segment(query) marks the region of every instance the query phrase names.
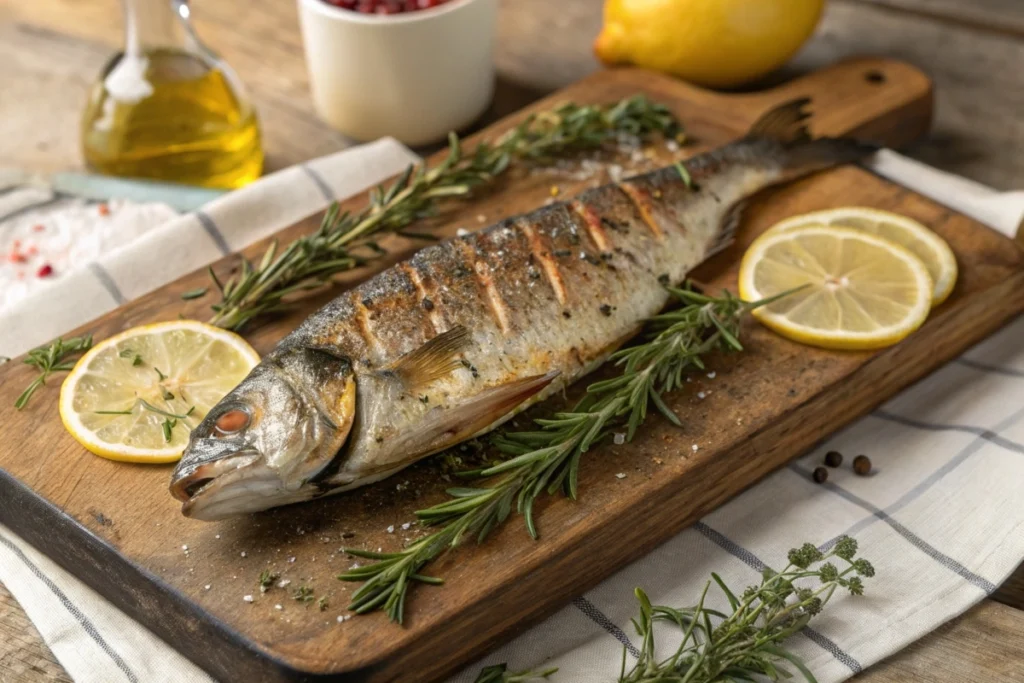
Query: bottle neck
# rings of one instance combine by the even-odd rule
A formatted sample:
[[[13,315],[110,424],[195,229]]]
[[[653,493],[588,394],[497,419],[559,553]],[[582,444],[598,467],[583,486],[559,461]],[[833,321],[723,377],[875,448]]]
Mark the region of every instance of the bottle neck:
[[[188,4],[180,0],[123,0],[125,23],[125,53],[134,57],[151,50],[163,48],[184,48],[187,40],[185,26],[188,19]]]

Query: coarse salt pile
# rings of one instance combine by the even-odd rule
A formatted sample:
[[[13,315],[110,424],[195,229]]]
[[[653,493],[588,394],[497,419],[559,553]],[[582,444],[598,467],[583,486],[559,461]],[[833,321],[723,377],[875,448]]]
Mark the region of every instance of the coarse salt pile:
[[[86,266],[100,257],[128,244],[143,234],[178,215],[172,208],[160,203],[135,203],[114,200],[108,204],[88,204],[81,200],[67,200],[15,214],[0,223],[0,315],[30,294],[51,284],[70,272]]]

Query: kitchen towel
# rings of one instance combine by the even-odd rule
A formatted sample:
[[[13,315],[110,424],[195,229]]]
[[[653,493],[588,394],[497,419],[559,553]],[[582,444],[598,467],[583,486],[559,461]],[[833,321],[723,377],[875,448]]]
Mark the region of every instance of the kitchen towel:
[[[222,196],[198,210],[168,221],[164,212],[158,215],[165,220],[151,227],[142,224],[156,217],[157,205],[119,233],[123,246],[100,253],[88,263],[74,262],[79,268],[7,307],[0,306],[0,355],[12,357],[94,319],[121,304],[248,245],[325,208],[333,200],[351,196],[403,170],[419,158],[396,140],[386,138],[278,171],[239,190]],[[32,207],[4,207],[4,197],[0,197],[0,216],[19,210],[17,218],[27,232],[38,223],[22,213]],[[47,202],[47,192],[33,189],[38,201]]]
[[[1024,558],[1024,507],[1019,505],[1020,483],[1024,478],[1024,320],[1020,319],[840,432],[812,452],[773,475],[572,602],[557,613],[451,679],[455,683],[470,683],[483,665],[505,662],[513,669],[558,666],[555,682],[614,681],[625,648],[628,664],[640,645],[628,620],[638,612],[632,588],[642,586],[656,604],[692,605],[712,570],[740,589],[757,581],[764,565],[782,566],[788,549],[808,541],[823,545],[843,534],[852,535],[878,570],[862,597],[840,596],[791,644],[822,683],[844,680],[955,617],[991,593]],[[210,678],[142,627],[0,525],[0,579],[17,598],[59,660],[77,682],[127,681],[206,683]],[[224,241],[229,250],[324,206],[325,196],[290,188],[306,180],[291,172],[278,188],[252,186],[249,200],[206,209],[218,222],[241,226]],[[907,186],[926,184],[928,193],[1008,233],[1021,219],[1024,209],[1012,196],[988,190],[971,195],[1002,209],[974,212],[955,178],[885,152],[870,167]],[[293,196],[291,213],[272,222],[246,204],[263,196]],[[817,485],[808,476],[828,449],[845,453],[847,466],[830,472],[829,483]],[[859,477],[848,468],[853,455],[868,454],[875,465],[872,477]],[[154,276],[144,286],[123,282],[128,298],[160,284]],[[711,605],[722,608],[725,601],[716,595]],[[162,270],[164,281],[181,273]],[[204,256],[203,263],[219,255],[219,249]],[[671,643],[667,628],[660,646]]]

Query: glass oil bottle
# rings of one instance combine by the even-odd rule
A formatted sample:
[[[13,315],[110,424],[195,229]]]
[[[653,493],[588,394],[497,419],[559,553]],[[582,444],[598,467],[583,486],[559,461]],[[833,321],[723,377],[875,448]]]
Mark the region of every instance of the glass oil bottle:
[[[263,155],[258,119],[239,79],[229,67],[198,40],[189,22],[190,10],[187,0],[124,0],[126,34],[124,51],[112,58],[91,91],[82,119],[81,138],[85,162],[95,172],[218,188],[236,188],[257,179],[262,171]]]

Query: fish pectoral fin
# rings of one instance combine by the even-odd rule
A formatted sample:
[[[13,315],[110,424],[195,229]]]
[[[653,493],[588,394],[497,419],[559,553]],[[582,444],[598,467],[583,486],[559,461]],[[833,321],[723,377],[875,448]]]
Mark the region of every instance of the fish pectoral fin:
[[[479,434],[509,415],[549,386],[559,375],[561,371],[553,371],[542,375],[531,376],[486,389],[449,410],[449,419],[444,432],[440,436],[446,443],[436,448],[443,448]]]
[[[456,357],[470,342],[470,333],[466,327],[458,325],[438,335],[400,358],[386,369],[399,378],[407,391],[412,394],[416,394],[418,390],[438,380],[448,376],[462,364]]]
[[[447,409],[432,411],[424,421],[414,429],[407,431],[402,437],[408,441],[408,448],[398,449],[411,456],[407,457],[407,462],[414,461],[463,441],[487,430],[509,416],[518,408],[549,386],[561,372],[553,371],[542,375],[531,376],[488,388]]]

